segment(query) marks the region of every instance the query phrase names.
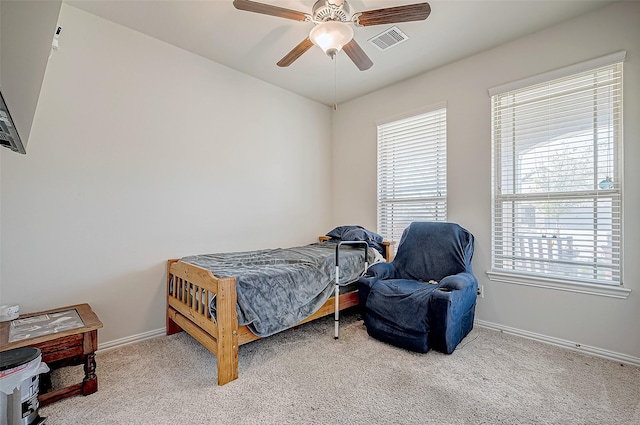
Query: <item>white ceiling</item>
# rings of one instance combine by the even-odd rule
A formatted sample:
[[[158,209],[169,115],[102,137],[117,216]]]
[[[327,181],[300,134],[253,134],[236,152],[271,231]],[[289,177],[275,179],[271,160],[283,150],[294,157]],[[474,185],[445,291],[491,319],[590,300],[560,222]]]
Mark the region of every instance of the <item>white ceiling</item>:
[[[601,7],[612,0],[505,0],[501,1],[473,0],[429,0],[433,12],[425,21],[396,24],[410,39],[383,52],[366,41],[393,25],[385,25],[354,28],[356,40],[375,64],[368,71],[359,71],[343,51],[338,54],[334,73],[334,62],[318,48],[314,46],[288,68],[277,67],[275,63],[306,37],[314,24],[237,10],[233,7],[232,0],[195,1],[183,0],[164,0],[160,1],[64,0],[68,4],[207,58],[244,73],[328,105],[336,100],[340,103],[525,35]],[[353,12],[421,2],[423,0],[348,0]],[[261,0],[261,2],[309,13],[315,0]]]

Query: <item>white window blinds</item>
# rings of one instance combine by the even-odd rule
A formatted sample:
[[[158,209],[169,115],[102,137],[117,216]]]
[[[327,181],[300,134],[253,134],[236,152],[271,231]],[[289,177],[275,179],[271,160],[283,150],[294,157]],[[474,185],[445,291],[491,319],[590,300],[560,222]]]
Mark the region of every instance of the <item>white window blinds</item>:
[[[540,276],[551,279],[575,281],[583,283],[621,285],[622,138],[622,62],[620,62],[492,96],[493,198],[492,266],[494,271]]]
[[[378,210],[378,231],[386,240],[399,241],[404,229],[413,221],[429,221],[446,220],[446,107],[420,115],[384,124],[378,126],[378,180],[377,184]]]

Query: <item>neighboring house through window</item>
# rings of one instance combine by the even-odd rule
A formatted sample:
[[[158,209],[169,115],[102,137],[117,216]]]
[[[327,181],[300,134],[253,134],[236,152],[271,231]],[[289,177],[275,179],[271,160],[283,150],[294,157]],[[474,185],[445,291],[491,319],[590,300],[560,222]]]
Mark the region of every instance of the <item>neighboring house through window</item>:
[[[387,240],[399,242],[404,229],[413,221],[444,221],[447,217],[446,160],[446,107],[439,105],[424,113],[409,117],[378,124],[377,130],[378,136],[377,202],[378,208],[377,230]]]
[[[509,281],[617,296],[614,288],[622,286],[621,245],[622,241],[622,75],[624,51],[538,77],[491,90],[493,170],[492,187],[492,271],[488,274],[492,279]],[[598,291],[597,287],[614,289]]]

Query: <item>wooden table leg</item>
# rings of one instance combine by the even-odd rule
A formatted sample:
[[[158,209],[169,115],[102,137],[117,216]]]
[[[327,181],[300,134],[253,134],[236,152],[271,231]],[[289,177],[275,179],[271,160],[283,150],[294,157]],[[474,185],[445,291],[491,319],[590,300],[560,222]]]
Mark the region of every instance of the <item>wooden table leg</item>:
[[[85,376],[83,380],[82,389],[82,395],[87,395],[92,394],[96,392],[98,388],[98,383],[97,376],[95,372],[96,368],[95,353],[90,353],[85,356],[85,360],[84,365]]]

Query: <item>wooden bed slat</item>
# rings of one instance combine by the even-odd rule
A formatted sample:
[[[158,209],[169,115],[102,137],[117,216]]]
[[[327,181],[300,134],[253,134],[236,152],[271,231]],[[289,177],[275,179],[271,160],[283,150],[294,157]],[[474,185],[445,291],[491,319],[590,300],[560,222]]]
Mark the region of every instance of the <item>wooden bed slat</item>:
[[[168,315],[175,323],[192,336],[206,348],[215,355],[217,356],[217,346],[218,346],[216,338],[204,331],[199,327],[176,311],[169,308],[168,311]]]
[[[179,313],[184,317],[192,322],[199,327],[204,330],[214,338],[218,338],[218,329],[215,323],[212,318],[207,318],[202,315],[195,313],[188,307],[183,304],[181,304],[179,300],[172,298],[168,299],[169,306]]]

